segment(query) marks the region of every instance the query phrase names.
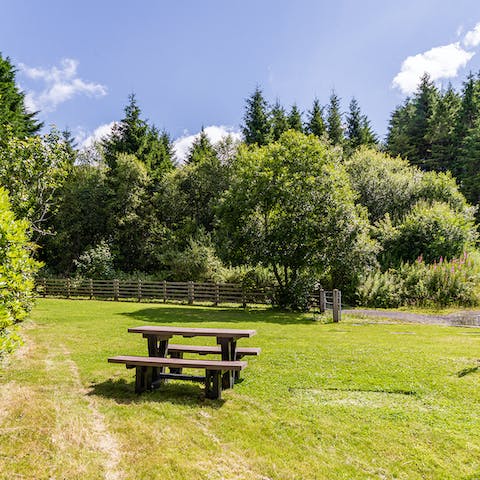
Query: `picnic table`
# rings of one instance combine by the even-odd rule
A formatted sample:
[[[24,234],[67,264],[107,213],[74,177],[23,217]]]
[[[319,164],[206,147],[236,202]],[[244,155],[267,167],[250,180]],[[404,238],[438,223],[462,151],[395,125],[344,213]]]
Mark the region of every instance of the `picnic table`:
[[[168,353],[169,340],[174,336],[181,336],[185,338],[200,337],[216,337],[216,343],[220,346],[220,350],[222,362],[235,362],[237,359],[237,340],[241,338],[249,338],[256,334],[255,330],[230,329],[220,328],[199,328],[168,326],[138,326],[140,327],[129,328],[127,332],[134,333],[140,333],[147,339],[149,356],[165,358]],[[234,370],[230,369],[224,372],[222,376],[222,388],[226,389],[233,388],[235,377]]]

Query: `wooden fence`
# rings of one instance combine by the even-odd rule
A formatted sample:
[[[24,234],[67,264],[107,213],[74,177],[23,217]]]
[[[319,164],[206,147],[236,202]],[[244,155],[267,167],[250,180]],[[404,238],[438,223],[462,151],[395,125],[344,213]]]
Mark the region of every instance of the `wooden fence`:
[[[190,304],[199,303],[210,303],[217,305],[222,303],[239,304],[245,307],[249,304],[270,304],[274,287],[254,290],[244,290],[240,284],[216,283],[150,281],[77,279],[63,278],[43,278],[36,281],[36,291],[39,296],[46,297],[80,298],[97,299],[108,299],[116,301],[127,300],[134,300],[139,302],[143,300],[158,301],[178,301]],[[339,322],[341,315],[341,294],[340,290],[327,291],[320,288],[312,292],[310,298],[310,304],[322,313],[328,310],[333,310],[333,320]]]

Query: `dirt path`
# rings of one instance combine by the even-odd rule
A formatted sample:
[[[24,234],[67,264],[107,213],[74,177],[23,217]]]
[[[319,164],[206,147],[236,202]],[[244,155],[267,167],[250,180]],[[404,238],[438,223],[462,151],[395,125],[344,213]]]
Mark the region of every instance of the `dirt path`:
[[[118,466],[120,459],[120,453],[117,443],[115,439],[108,430],[103,416],[98,409],[93,399],[88,396],[88,390],[83,387],[77,365],[73,360],[69,351],[64,345],[60,345],[65,357],[65,363],[68,364],[71,376],[79,393],[88,403],[91,415],[91,425],[93,429],[94,439],[96,448],[101,451],[106,459],[104,466],[105,470],[105,480],[119,480],[124,477],[119,470]]]
[[[415,323],[444,325],[455,326],[471,326],[480,327],[480,311],[463,311],[445,315],[437,315],[421,314],[397,311],[390,311],[367,309],[357,309],[353,310],[347,309],[342,311],[343,314],[359,315],[363,315],[382,318],[387,318],[395,320],[404,321]]]

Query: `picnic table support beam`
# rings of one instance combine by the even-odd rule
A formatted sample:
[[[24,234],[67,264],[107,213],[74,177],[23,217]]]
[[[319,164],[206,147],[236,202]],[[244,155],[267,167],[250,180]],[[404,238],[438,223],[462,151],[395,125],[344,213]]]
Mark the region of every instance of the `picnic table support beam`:
[[[217,337],[217,342],[221,347],[221,354],[222,360],[227,361],[232,361],[236,360],[236,340],[232,340],[228,338]],[[225,371],[222,376],[222,385],[223,389],[233,388],[234,384],[235,376],[233,371]]]
[[[165,358],[167,355],[169,338],[159,338],[155,336],[147,336],[148,346],[148,350],[149,356],[154,357],[161,357]],[[152,379],[156,381],[159,373],[164,373],[165,369],[164,367],[152,367]]]
[[[143,392],[152,388],[153,378],[155,368],[146,366],[136,366],[135,387],[135,393],[139,394]]]
[[[222,383],[222,372],[217,370],[210,370],[206,369],[205,390],[205,397],[209,399],[221,399]]]

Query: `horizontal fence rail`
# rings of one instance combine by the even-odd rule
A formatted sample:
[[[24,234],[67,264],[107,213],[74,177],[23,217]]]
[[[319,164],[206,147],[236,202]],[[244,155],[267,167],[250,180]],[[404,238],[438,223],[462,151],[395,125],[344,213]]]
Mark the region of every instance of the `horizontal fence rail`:
[[[37,279],[35,287],[37,295],[44,297],[80,298],[97,299],[110,299],[115,301],[126,300],[135,300],[139,302],[143,300],[158,301],[178,301],[190,304],[205,302],[210,302],[215,305],[224,304],[240,304],[245,307],[249,304],[271,304],[274,291],[274,287],[269,287],[262,289],[244,289],[241,284],[203,282],[177,282],[163,281],[103,280],[58,278]],[[310,295],[310,305],[321,313],[332,309],[334,322],[340,321],[341,311],[341,294],[340,290],[327,291],[317,287]]]

